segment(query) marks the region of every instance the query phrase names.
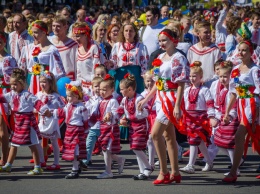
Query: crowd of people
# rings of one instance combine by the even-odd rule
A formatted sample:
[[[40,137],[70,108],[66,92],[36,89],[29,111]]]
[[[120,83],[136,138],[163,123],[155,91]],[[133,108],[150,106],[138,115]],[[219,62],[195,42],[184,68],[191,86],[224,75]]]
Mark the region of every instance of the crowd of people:
[[[54,12],[47,10],[36,15],[25,7],[21,13],[12,13],[7,7],[0,16],[0,131],[0,140],[2,151],[0,166],[0,172],[11,172],[18,148],[22,146],[28,146],[32,153],[34,169],[29,171],[27,175],[39,175],[43,173],[43,169],[55,171],[60,169],[60,151],[63,159],[72,162],[72,171],[64,178],[69,179],[78,178],[80,173],[92,164],[92,154],[96,149],[102,151],[104,157],[105,171],[96,178],[113,178],[111,167],[113,162],[118,163],[118,174],[122,174],[126,159],[120,155],[120,138],[124,132],[136,157],[140,172],[133,180],[147,180],[155,168],[155,155],[159,158],[160,169],[157,179],[153,181],[154,185],[175,183],[181,183],[181,173],[195,173],[195,162],[199,151],[204,158],[205,163],[202,172],[212,171],[217,152],[221,150],[229,156],[232,168],[221,181],[228,183],[235,182],[240,174],[239,167],[243,162],[249,145],[260,154],[260,125],[259,117],[260,71],[259,67],[260,59],[260,11],[255,7],[236,7],[228,1],[222,1],[221,5],[210,10],[195,10],[184,16],[178,8],[171,13],[168,6],[159,7],[151,5],[142,10],[137,8],[127,12],[108,13],[101,9],[87,13],[83,6],[76,11],[76,19],[71,18],[73,14],[68,6]],[[180,139],[182,135],[187,136],[189,161],[185,167],[179,168],[178,163],[182,150]],[[54,158],[53,164],[47,165],[49,152],[53,152]],[[167,154],[170,162],[170,172],[167,166]],[[148,158],[145,153],[148,149]]]

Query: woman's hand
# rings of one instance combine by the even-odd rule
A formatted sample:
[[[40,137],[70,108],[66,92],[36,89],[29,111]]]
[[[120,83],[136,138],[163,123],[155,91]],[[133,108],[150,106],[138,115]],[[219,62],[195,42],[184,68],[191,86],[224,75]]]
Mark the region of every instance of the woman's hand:
[[[174,108],[173,115],[176,119],[177,121],[180,120],[181,116],[181,111],[179,106],[175,106]]]
[[[146,99],[142,99],[144,100],[139,101],[137,105],[138,112],[139,110],[140,112],[143,111],[143,108],[146,103]]]
[[[225,115],[223,118],[223,121],[225,125],[228,125],[231,121],[231,119],[229,115]]]
[[[51,117],[52,115],[51,111],[47,109],[42,115],[42,116]]]

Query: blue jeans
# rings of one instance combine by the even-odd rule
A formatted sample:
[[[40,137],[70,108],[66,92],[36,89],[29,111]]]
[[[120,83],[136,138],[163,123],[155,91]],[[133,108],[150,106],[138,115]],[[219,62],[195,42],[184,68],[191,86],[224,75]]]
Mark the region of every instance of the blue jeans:
[[[86,144],[87,156],[87,160],[83,160],[84,163],[88,164],[89,161],[91,161],[92,155],[93,150],[96,142],[97,141],[99,136],[100,136],[100,129],[90,129],[89,132],[88,136],[86,140]]]

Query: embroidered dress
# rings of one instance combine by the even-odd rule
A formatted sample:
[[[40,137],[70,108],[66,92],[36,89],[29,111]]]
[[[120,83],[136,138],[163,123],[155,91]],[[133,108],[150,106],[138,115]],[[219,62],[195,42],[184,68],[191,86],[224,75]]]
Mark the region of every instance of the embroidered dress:
[[[251,31],[252,35],[251,39],[252,43],[257,44],[255,45],[260,46],[260,33],[259,28],[256,29],[252,26],[250,26],[249,29]]]
[[[77,62],[76,66],[77,70],[77,80],[80,80],[82,83],[82,85],[84,93],[90,96],[91,96],[91,80],[93,79],[94,75],[94,68],[95,64],[101,64],[101,59],[100,50],[96,44],[92,44],[86,54],[81,54],[78,49],[77,54]]]
[[[100,121],[100,135],[98,139],[99,143],[100,141],[101,146],[104,151],[108,150],[113,154],[119,153],[121,149],[120,146],[120,133],[118,124],[118,119],[117,110],[119,106],[119,105],[116,99],[115,100],[112,96],[110,97],[102,100],[100,103],[98,110],[98,118]],[[110,122],[105,123],[102,121],[107,113],[112,113],[112,118]]]
[[[140,96],[142,95],[136,93],[134,97],[131,99],[126,98],[128,97],[124,97],[122,101],[118,110],[118,111],[119,112],[121,116],[123,112],[124,113],[126,118],[129,122],[129,133],[130,149],[138,150],[142,150],[146,149],[147,142],[149,133],[148,130],[148,123],[147,119],[148,115],[148,111],[146,107],[142,111],[138,111],[136,107],[138,106],[139,101],[143,100],[143,96]]]
[[[189,48],[187,55],[187,58],[190,64],[191,64],[195,61],[199,61],[202,63],[203,75],[203,81],[205,82],[211,79],[214,75],[214,63],[221,57],[221,53],[217,46],[215,44],[211,44],[210,46],[203,48],[203,50],[201,50],[198,46],[198,44],[196,44]]]
[[[52,37],[53,38],[49,37],[49,39],[59,51],[60,55],[67,78],[68,77],[72,80],[74,81],[76,78],[76,61],[78,45],[75,41],[69,38],[64,44],[55,44],[54,39],[56,38]]]
[[[20,59],[18,64],[20,68],[24,69],[28,74],[28,79],[30,80],[29,91],[35,94],[40,91],[39,80],[39,76],[41,71],[43,70],[47,70],[53,73],[55,77],[57,80],[62,77],[65,76],[65,72],[61,59],[60,55],[56,47],[52,45],[45,51],[41,51],[38,45],[33,45],[30,50],[29,55],[24,55],[22,59]],[[29,56],[30,58],[29,59],[25,58],[25,57]]]
[[[86,157],[86,138],[88,130],[88,114],[87,110],[82,102],[78,102],[80,103],[74,104],[69,103],[63,108],[55,109],[53,112],[53,117],[56,118],[65,118],[65,121],[67,126],[64,139],[63,146],[63,153],[62,158],[65,160],[69,161],[73,161],[75,153],[78,157],[78,159],[85,159]]]
[[[145,73],[146,69],[147,69],[147,65],[149,58],[149,57],[146,46],[141,43],[132,43],[134,44],[129,43],[125,43],[117,42],[113,47],[111,53],[111,59],[110,59],[113,63],[114,65],[113,69],[116,69],[123,66],[133,65],[137,65],[141,67],[142,74]]]
[[[192,88],[192,86],[189,87],[184,90],[184,98],[185,110],[188,112],[185,112],[185,119],[187,127],[187,129],[188,141],[190,145],[198,145],[202,142],[200,141],[203,140],[207,143],[210,143],[210,140],[211,130],[208,124],[208,117],[214,117],[215,115],[214,105],[214,101],[208,88],[204,86],[200,86],[199,88]]]
[[[163,63],[158,68],[154,68],[153,71],[154,78],[153,78],[156,82],[157,87],[156,100],[155,102],[156,106],[156,114],[157,112],[156,120],[166,125],[167,125],[169,121],[176,125],[175,120],[173,116],[173,112],[176,99],[176,91],[178,86],[178,82],[189,82],[189,75],[190,71],[187,60],[181,53],[177,52],[171,57],[171,59],[167,61],[162,61]],[[166,54],[164,53],[160,55],[159,54],[158,59],[162,59],[162,57]]]
[[[28,34],[27,30],[26,30],[19,34],[15,31],[9,34],[7,46],[8,53],[9,53],[15,58],[16,62],[18,62],[20,58],[22,49],[24,46],[28,45],[34,41],[32,37]]]
[[[231,55],[227,56],[226,60],[229,61],[231,61],[232,62],[234,66],[236,66],[242,63],[241,59],[239,58],[238,47],[240,45],[237,45],[235,50],[231,53],[229,54]]]
[[[220,95],[215,99],[220,102],[219,103],[219,107],[216,111],[216,115],[215,117],[220,121],[219,126],[215,133],[214,138],[214,142],[218,147],[222,147],[228,149],[233,149],[235,146],[235,135],[238,128],[239,124],[237,113],[237,101],[235,104],[232,108],[229,114],[232,118],[232,121],[227,125],[226,126],[223,122],[223,118],[226,113],[226,109],[228,104],[229,104],[230,98],[230,92],[225,88],[221,90]]]
[[[15,123],[15,128],[14,133],[11,140],[11,145],[18,147],[24,145],[28,146],[32,145],[39,144],[39,139],[41,139],[40,133],[38,127],[38,123],[37,125],[36,119],[33,113],[34,107],[39,113],[43,113],[46,111],[47,107],[43,105],[43,103],[35,96],[29,92],[24,90],[20,93],[19,94],[13,91],[10,92],[3,95],[1,93],[0,98],[0,103],[7,103],[10,105],[11,109],[14,113]]]
[[[53,117],[53,116],[49,118],[47,117],[40,116],[39,119],[39,129],[43,137],[52,139],[55,138],[60,138],[60,134],[59,121],[58,119]],[[44,93],[40,91],[36,95],[42,102],[44,104],[48,107],[49,110],[52,110],[64,107],[65,105],[59,94],[55,93],[49,94]]]

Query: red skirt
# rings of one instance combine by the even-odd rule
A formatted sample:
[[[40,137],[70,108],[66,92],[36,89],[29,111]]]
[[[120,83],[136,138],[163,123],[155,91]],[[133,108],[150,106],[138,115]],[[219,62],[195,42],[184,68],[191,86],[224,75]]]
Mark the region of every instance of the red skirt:
[[[67,124],[63,145],[63,153],[62,158],[65,160],[70,161],[74,161],[75,149],[78,144],[79,150],[78,160],[79,159],[86,159],[87,155],[86,148],[86,140],[87,134],[85,134],[85,130],[84,126],[79,126],[71,125]]]
[[[22,145],[30,145],[32,144],[30,135],[31,133],[31,128],[33,128],[35,130],[39,140],[41,139],[40,130],[39,132],[38,124],[35,117],[33,113],[15,113],[15,117],[14,115],[15,121],[15,128],[11,141],[13,144]]]
[[[149,123],[148,132],[150,134],[156,118],[156,111],[152,111],[150,112],[149,113],[148,119],[147,117]]]
[[[210,139],[210,134],[204,129],[201,126],[197,125],[191,121],[189,117],[186,117],[186,121],[188,136],[187,134],[188,143],[191,145],[198,145],[203,141],[201,137],[197,134],[201,133],[204,134],[206,138],[206,142],[204,143],[211,144]],[[190,115],[190,116],[194,118],[194,120],[198,121],[203,120],[207,120],[207,112],[205,111],[191,110],[187,110],[187,111]]]
[[[130,123],[129,132],[130,136],[129,137],[130,145],[130,149],[139,150],[145,150],[147,145],[148,135],[149,135],[148,130],[147,120],[145,119],[140,119],[142,120],[131,121]]]
[[[101,124],[100,127],[100,135],[98,139],[98,140],[100,143],[103,151],[109,150],[108,149],[110,145],[110,150],[112,154],[116,154],[120,152],[121,151],[120,144],[120,131],[118,125],[113,125]],[[111,145],[108,144],[111,142]]]
[[[235,119],[233,119],[231,123],[228,125],[222,125],[225,123],[221,122],[219,126],[219,127],[216,131],[214,135],[214,142],[218,147],[222,147],[228,149],[234,149],[235,145],[235,135],[238,128],[240,122],[239,122],[237,118]],[[223,118],[224,117],[221,117],[221,121]]]

